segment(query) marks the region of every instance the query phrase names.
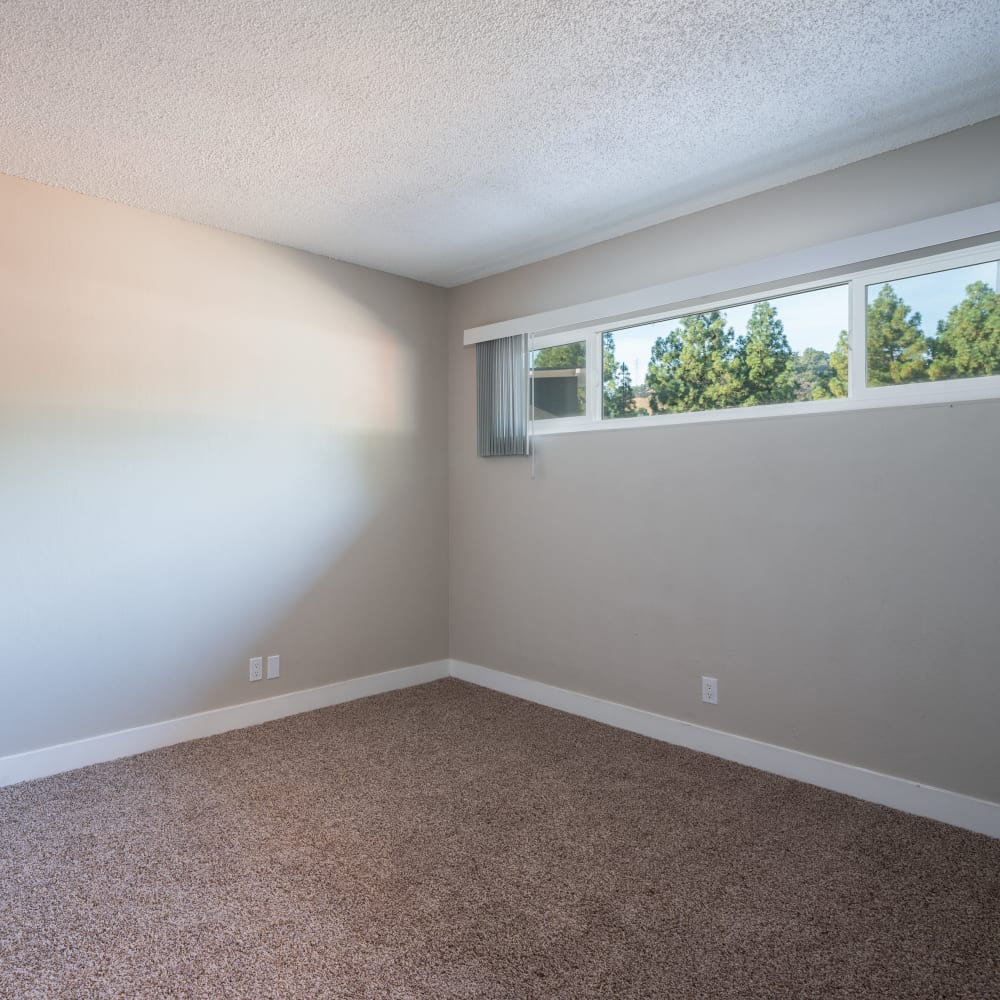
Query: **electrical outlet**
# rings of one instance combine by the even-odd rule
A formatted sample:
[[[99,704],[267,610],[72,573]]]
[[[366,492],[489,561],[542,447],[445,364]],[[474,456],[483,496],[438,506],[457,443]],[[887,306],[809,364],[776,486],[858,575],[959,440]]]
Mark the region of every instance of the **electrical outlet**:
[[[250,659],[249,664],[249,680],[253,682],[262,680],[263,663],[263,658],[258,656]]]
[[[267,679],[273,679],[280,676],[280,655],[269,655],[267,658],[267,668],[266,675]]]
[[[702,676],[702,701],[711,704],[718,704],[718,680],[712,677]]]

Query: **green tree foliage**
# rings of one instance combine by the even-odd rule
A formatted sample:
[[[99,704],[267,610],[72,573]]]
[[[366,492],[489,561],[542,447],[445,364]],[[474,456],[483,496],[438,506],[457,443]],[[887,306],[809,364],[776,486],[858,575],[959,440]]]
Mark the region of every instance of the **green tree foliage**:
[[[842,331],[833,353],[807,348],[800,356],[791,349],[776,307],[766,300],[755,304],[744,335],[736,339],[733,330],[725,326],[725,315],[715,312],[685,317],[676,329],[657,339],[652,349],[646,382],[652,412],[681,412],[846,396],[848,371],[847,331]]]
[[[867,377],[869,385],[878,386],[925,381],[928,377],[928,357],[930,345],[921,328],[921,315],[911,310],[889,284],[885,284],[867,308],[866,336],[867,340]]]
[[[717,311],[685,317],[678,328],[654,341],[645,384],[650,392],[650,405],[653,412],[681,412],[725,408],[742,403],[740,388],[734,369],[734,331],[725,325],[725,316]]]
[[[929,377],[933,380],[988,375],[1000,373],[1000,295],[983,282],[979,281],[967,286],[965,299],[950,310],[947,319],[939,323],[937,336],[932,345],[932,360],[929,367]]]
[[[577,342],[543,349],[535,352],[533,360],[533,368],[541,370],[577,369],[585,367],[586,359],[586,348],[584,342]]]
[[[831,396],[829,384],[834,371],[831,365],[830,353],[813,348],[806,348],[799,354],[793,355],[791,366],[795,381],[795,399],[800,400],[824,399]]]
[[[609,333],[603,337],[603,399],[604,417],[615,418],[636,415],[635,397],[629,367],[623,362],[618,364],[615,353],[615,344],[613,334]]]
[[[796,394],[795,372],[792,364],[793,354],[785,335],[782,321],[778,318],[777,309],[768,302],[764,301],[755,305],[747,325],[747,331],[736,343],[733,373],[739,388],[740,404],[745,406],[792,401]]]
[[[615,369],[610,389],[606,385],[604,404],[606,416],[612,417],[636,416],[635,397],[629,370],[626,364],[622,361]]]
[[[603,342],[603,358],[602,379],[606,392],[613,383],[617,366],[614,337],[612,333],[605,333],[602,338]]]
[[[842,330],[840,334],[836,345],[830,356],[831,375],[827,385],[828,397],[813,397],[816,398],[846,398],[848,394],[848,380],[849,358],[848,335],[847,330]]]
[[[724,313],[715,312],[685,317],[675,330],[657,339],[653,347],[646,381],[652,412],[680,412],[789,401],[796,398],[796,381],[793,363],[795,356],[789,345],[775,307],[767,301],[755,305],[745,334],[737,340],[732,329],[726,326]]]

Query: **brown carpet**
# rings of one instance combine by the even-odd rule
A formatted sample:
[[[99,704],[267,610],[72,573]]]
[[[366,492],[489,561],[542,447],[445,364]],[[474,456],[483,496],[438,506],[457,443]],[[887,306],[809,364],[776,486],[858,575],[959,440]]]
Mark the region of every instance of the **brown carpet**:
[[[41,998],[733,998],[1000,998],[1000,843],[448,680],[0,790],[0,997],[26,1000]]]

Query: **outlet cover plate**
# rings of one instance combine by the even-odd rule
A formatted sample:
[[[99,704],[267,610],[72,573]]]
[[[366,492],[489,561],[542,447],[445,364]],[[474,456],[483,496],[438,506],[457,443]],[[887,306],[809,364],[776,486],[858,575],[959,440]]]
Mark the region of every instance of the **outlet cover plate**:
[[[249,664],[249,679],[251,682],[260,681],[262,678],[262,670],[263,668],[262,657],[257,656],[250,659]]]
[[[702,701],[711,704],[718,704],[718,680],[712,677],[702,676]]]

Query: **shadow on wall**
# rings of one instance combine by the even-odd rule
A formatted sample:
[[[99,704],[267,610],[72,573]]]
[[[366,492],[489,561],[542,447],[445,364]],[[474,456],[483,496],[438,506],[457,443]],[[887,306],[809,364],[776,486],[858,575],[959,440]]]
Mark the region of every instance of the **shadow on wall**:
[[[0,371],[0,627],[9,674],[0,708],[0,755],[276,692],[239,686],[233,671],[251,642],[270,633],[333,568],[399,487],[383,470],[415,432],[415,361],[397,330],[351,293],[358,276],[345,265],[314,263],[307,255],[158,217],[46,189],[41,198],[79,199],[84,214],[99,210],[113,216],[119,232],[85,240],[50,224],[46,240],[27,227],[21,246],[13,235],[0,246],[3,311],[3,363]],[[182,697],[173,681],[181,673],[188,681]],[[332,276],[343,267],[346,283]]]

